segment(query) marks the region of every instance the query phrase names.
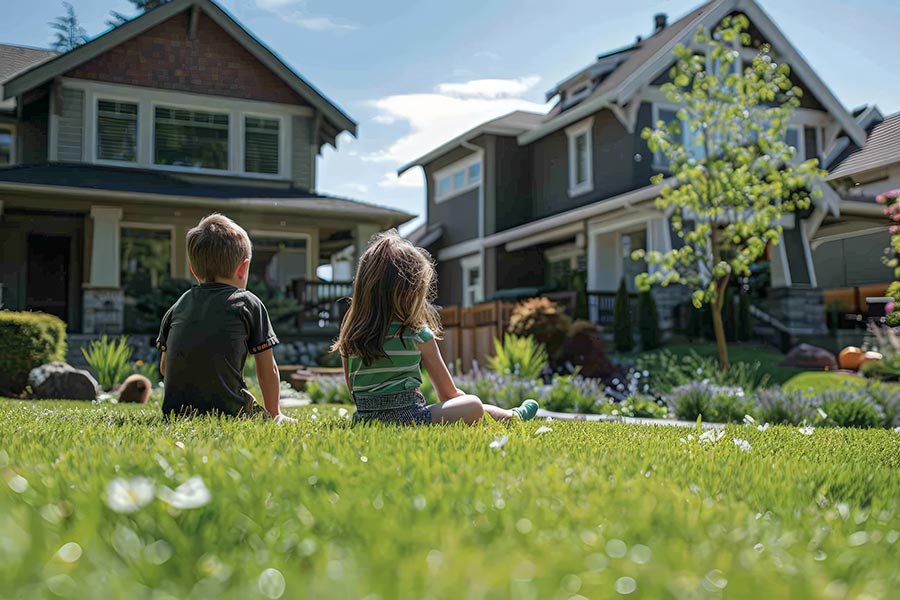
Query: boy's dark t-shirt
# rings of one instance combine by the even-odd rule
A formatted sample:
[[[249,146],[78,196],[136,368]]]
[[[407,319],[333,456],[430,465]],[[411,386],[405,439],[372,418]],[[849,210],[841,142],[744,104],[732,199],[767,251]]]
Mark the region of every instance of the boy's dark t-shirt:
[[[247,402],[240,391],[246,388],[243,378],[243,368],[248,354],[255,354],[271,348],[279,343],[273,329],[265,306],[252,292],[221,283],[203,283],[187,291],[164,315],[156,346],[167,353],[163,413],[220,412],[237,416]]]

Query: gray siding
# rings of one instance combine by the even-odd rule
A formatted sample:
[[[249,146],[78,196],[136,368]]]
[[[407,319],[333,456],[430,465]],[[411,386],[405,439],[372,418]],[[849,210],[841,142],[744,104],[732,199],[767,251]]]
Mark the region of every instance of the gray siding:
[[[443,233],[438,248],[473,239],[478,238],[478,189],[471,190],[462,194],[438,202],[434,200],[435,190],[434,173],[450,165],[471,155],[473,151],[463,148],[457,148],[425,166],[426,188],[427,199],[426,218],[429,225],[442,225]],[[482,185],[489,185],[486,170],[483,165],[482,174]]]
[[[514,137],[497,137],[495,142],[494,165],[495,178],[489,179],[489,192],[492,187],[494,194],[487,194],[486,217],[486,235],[511,228],[533,220],[532,192],[529,171],[531,164],[531,147],[520,147]]]
[[[84,160],[82,144],[83,144],[84,110],[84,91],[63,88],[61,92],[61,104],[58,122],[59,128],[57,138],[58,142],[57,155],[58,160],[64,162],[80,162]]]
[[[305,190],[312,190],[314,181],[313,164],[313,148],[311,130],[311,119],[303,117],[295,116],[292,120],[292,154],[291,158],[292,180],[295,187]]]
[[[813,258],[819,287],[828,288],[836,288],[889,282],[893,280],[893,272],[881,262],[884,249],[890,245],[890,235],[885,232],[855,237],[824,243],[813,251]]]
[[[595,113],[592,131],[593,184],[594,188],[592,192],[572,197],[568,193],[568,139],[565,131],[558,131],[534,143],[532,153],[533,177],[532,181],[533,199],[532,208],[533,218],[537,219],[596,202],[634,189],[634,155],[643,143],[638,133],[630,134],[608,110]]]
[[[462,275],[459,259],[452,260],[437,261],[436,267],[438,279],[438,285],[437,304],[444,306],[462,305]]]

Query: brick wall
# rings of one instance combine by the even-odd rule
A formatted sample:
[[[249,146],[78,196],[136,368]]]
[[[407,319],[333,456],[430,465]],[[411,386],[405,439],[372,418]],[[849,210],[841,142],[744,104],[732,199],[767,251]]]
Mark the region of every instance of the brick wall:
[[[305,104],[295,92],[205,14],[200,13],[195,38],[190,40],[188,33],[190,13],[185,11],[100,55],[65,75],[69,77],[98,81],[286,104]]]

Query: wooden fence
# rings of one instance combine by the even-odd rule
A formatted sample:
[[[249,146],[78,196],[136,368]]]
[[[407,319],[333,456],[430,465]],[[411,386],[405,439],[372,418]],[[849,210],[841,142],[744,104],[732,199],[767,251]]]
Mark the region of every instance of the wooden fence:
[[[441,317],[444,330],[444,338],[439,344],[442,356],[447,364],[457,366],[457,370],[468,372],[476,361],[482,367],[488,358],[494,354],[494,337],[501,339],[508,323],[510,315],[515,305],[511,303],[496,301],[476,305],[472,307],[462,307],[456,306],[446,307],[441,310]]]
[[[494,338],[502,340],[516,302],[492,301],[469,307],[452,306],[442,308],[441,313],[442,324],[444,328],[444,339],[438,343],[444,361],[458,370],[469,372],[476,361],[479,366],[485,366],[488,357],[494,355]],[[571,316],[575,309],[575,294],[571,292],[543,294],[556,303]]]

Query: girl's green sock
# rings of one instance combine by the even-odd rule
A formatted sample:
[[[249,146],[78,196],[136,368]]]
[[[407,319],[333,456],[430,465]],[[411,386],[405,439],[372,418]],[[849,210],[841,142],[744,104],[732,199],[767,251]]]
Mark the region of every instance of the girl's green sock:
[[[510,410],[515,413],[524,421],[532,420],[536,416],[539,406],[535,400],[531,399],[528,399],[523,402],[521,406]]]

